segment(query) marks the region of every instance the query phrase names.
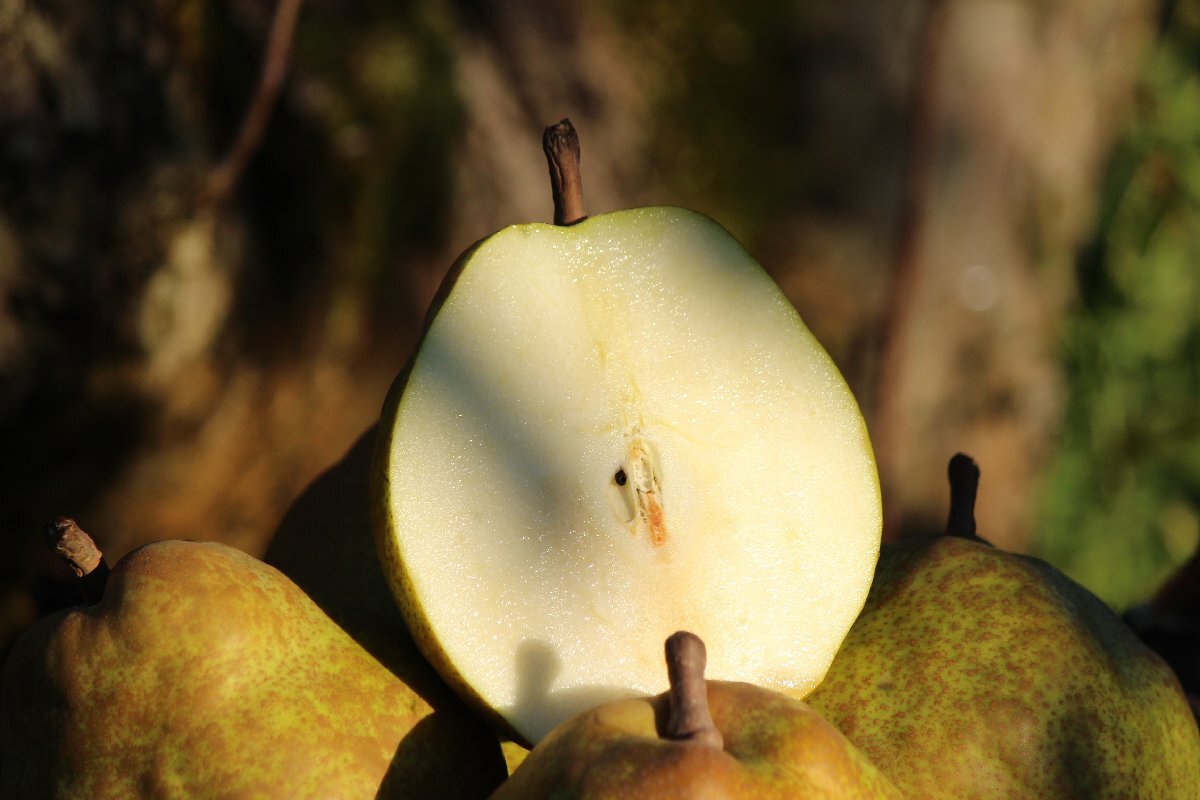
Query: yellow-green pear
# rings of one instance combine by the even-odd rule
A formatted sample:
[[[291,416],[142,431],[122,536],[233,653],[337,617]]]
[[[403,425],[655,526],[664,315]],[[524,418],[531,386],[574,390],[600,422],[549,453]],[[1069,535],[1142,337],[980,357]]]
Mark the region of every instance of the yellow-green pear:
[[[459,260],[412,364],[396,380],[380,418],[374,508],[381,562],[414,638],[433,665],[466,699],[519,740],[534,744],[560,722],[598,703],[664,691],[660,646],[674,630],[691,629],[711,646],[711,677],[806,691],[817,685],[864,601],[878,554],[881,518],[877,473],[862,415],[840,372],[767,272],[723,229],[709,218],[681,209],[658,206],[507,228],[476,244]],[[578,141],[557,125],[547,133],[552,170],[578,188],[578,174],[566,168]]]
[[[972,508],[979,474],[973,462],[960,454],[950,464],[952,493],[949,535],[885,546],[867,602],[821,685],[807,699],[911,798],[981,800],[987,798],[1192,800],[1200,796],[1200,733],[1175,675],[1100,599],[1041,560],[996,549],[976,537]]]
[[[670,691],[657,697],[621,700],[585,711],[562,724],[541,741],[494,795],[492,800],[614,800],[662,800],[702,798],[737,800],[898,800],[900,795],[892,784],[832,726],[802,702],[748,683],[703,680],[704,646],[698,637],[681,631],[669,638],[666,645]]]
[[[279,571],[239,551],[214,542],[166,541],[139,547],[116,564],[96,602],[43,617],[19,639],[4,667],[0,740],[0,796],[8,798],[127,800],[142,798],[333,798],[484,797],[504,776],[504,766],[496,740],[487,729],[462,712],[436,710],[358,645]],[[62,519],[52,528],[66,539],[79,572],[91,569],[78,557],[81,530]]]

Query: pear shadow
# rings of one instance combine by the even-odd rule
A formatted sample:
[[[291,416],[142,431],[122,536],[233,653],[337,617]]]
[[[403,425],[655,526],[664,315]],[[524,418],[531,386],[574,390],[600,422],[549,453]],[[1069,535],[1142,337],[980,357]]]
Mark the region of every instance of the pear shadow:
[[[506,480],[505,488],[511,498],[519,498],[524,507],[538,510],[544,541],[553,544],[562,542],[560,535],[571,531],[572,523],[560,510],[571,507],[578,494],[577,483],[566,479],[561,465],[539,437],[531,435],[532,422],[540,430],[554,424],[544,419],[531,420],[513,398],[499,392],[478,373],[444,336],[425,342],[422,347],[424,378],[429,384],[438,386],[441,393],[458,398],[463,412],[459,420],[457,437],[488,444],[479,446],[478,454],[502,469]],[[568,394],[572,387],[563,384],[563,392]],[[574,475],[576,470],[567,469],[565,474]]]
[[[511,706],[500,710],[505,717],[531,720],[532,727],[544,735],[554,727],[581,712],[612,701],[643,696],[625,687],[606,685],[579,686],[555,691],[550,690],[562,669],[562,662],[548,642],[536,639],[526,639],[518,646],[516,654],[517,680],[516,702]],[[518,741],[517,743],[529,747],[536,742]]]
[[[563,667],[561,660],[548,643],[542,640],[526,639],[518,646],[516,654],[517,683],[516,702],[512,710],[516,715],[521,716],[531,713],[536,709],[545,708],[550,695],[550,688]]]

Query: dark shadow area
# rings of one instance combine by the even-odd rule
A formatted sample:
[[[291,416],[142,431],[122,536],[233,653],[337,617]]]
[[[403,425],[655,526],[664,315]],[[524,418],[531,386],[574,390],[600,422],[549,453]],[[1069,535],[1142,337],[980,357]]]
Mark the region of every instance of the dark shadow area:
[[[1171,667],[1179,680],[1194,714],[1200,721],[1200,625],[1193,618],[1168,612],[1161,612],[1150,606],[1136,606],[1123,614],[1123,619],[1134,631],[1142,641]]]
[[[54,627],[44,622],[39,626],[30,627],[22,645],[13,650],[13,659],[3,664],[9,676],[0,695],[0,797],[53,797],[53,787],[48,785],[49,779],[47,766],[54,753],[62,753],[67,736],[61,725],[54,724],[61,716],[61,689],[41,666],[47,643],[54,635]]]
[[[453,710],[439,710],[420,721],[400,742],[387,773],[376,796],[377,800],[414,800],[423,799],[468,800],[487,797],[506,777],[507,771],[498,740],[473,720],[464,717],[465,711]],[[464,752],[478,757],[464,761]]]

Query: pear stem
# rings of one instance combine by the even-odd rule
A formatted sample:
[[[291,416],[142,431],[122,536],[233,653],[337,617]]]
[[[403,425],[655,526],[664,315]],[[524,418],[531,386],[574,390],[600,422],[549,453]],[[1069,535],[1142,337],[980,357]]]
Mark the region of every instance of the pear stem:
[[[950,486],[950,506],[945,535],[961,538],[978,539],[974,511],[980,474],[980,470],[972,458],[959,452],[950,459],[947,470]]]
[[[559,122],[546,128],[543,133],[543,149],[548,162],[554,206],[554,225],[569,226],[586,219],[583,199],[580,166],[580,145],[577,132],[569,119],[564,118]]]
[[[46,525],[45,531],[46,543],[73,571],[79,579],[78,583],[81,594],[86,602],[93,603],[99,601],[103,595],[109,574],[109,568],[101,552],[91,537],[79,527],[75,521],[66,517],[57,517]]]
[[[663,738],[679,741],[688,741],[723,750],[723,737],[716,727],[709,710],[704,672],[706,663],[706,650],[703,641],[695,634],[685,631],[679,631],[669,637],[665,644],[667,666],[670,687],[668,692],[669,710]]]

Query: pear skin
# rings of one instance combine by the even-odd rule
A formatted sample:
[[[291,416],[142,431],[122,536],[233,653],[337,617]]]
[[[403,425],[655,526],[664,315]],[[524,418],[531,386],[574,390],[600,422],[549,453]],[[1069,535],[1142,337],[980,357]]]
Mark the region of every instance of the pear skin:
[[[974,536],[974,521],[962,525],[962,508],[951,514],[951,535],[884,546],[867,602],[822,683],[806,700],[857,745],[906,795],[916,798],[1154,798],[1164,800],[1200,798],[1200,734],[1175,674],[1098,598],[1040,559],[999,551]]]
[[[17,643],[4,669],[0,796],[18,798],[136,798],[483,797],[504,777],[504,766],[495,737],[468,717],[438,711],[362,648],[280,572],[239,551],[213,542],[167,541],[136,549],[114,567],[98,603],[66,610],[39,620]]]

